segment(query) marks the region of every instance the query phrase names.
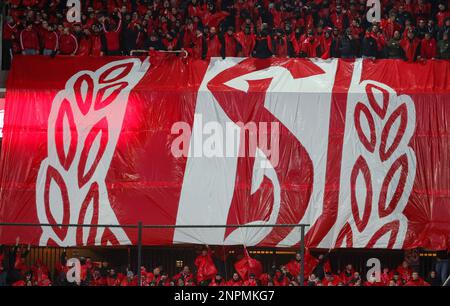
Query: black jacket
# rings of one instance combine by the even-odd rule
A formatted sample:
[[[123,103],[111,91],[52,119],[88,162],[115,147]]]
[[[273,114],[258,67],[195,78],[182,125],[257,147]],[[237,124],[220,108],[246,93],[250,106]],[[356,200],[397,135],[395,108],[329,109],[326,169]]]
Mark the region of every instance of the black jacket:
[[[258,37],[256,40],[255,49],[254,47],[253,56],[256,58],[268,58],[272,56],[273,54],[268,45],[269,36],[265,37]]]
[[[372,57],[376,57],[377,55],[377,43],[375,39],[371,36],[366,36],[363,38],[362,45],[362,56]]]
[[[155,50],[164,50],[165,48],[165,47],[159,38],[155,41],[151,41],[148,37],[144,43],[143,49],[148,50],[151,48],[152,48]]]
[[[343,58],[354,58],[356,55],[356,41],[355,43],[354,39],[351,39],[347,36],[345,36],[340,40],[339,45],[340,56]]]

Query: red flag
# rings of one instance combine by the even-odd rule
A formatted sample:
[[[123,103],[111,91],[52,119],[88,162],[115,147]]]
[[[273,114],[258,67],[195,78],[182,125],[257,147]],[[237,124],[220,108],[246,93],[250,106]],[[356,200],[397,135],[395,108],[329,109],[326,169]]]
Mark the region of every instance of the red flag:
[[[262,274],[263,268],[261,262],[251,257],[248,252],[247,249],[244,249],[244,256],[241,260],[237,261],[234,265],[236,272],[238,273],[242,280],[247,280],[250,274],[254,274],[256,278],[260,278],[258,277]]]

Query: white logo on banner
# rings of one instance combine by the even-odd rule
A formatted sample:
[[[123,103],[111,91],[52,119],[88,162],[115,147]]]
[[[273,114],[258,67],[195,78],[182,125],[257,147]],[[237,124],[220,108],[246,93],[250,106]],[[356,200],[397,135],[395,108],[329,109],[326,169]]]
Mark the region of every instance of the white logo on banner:
[[[36,206],[40,223],[100,224],[120,224],[110,204],[105,180],[121,131],[130,92],[145,74],[149,66],[147,60],[143,63],[137,59],[127,59],[109,63],[95,71],[84,70],[77,73],[68,80],[64,88],[54,98],[48,120],[48,157],[41,162],[36,184]],[[124,230],[120,227],[104,228],[98,227],[47,227],[43,226],[39,245],[47,245],[50,239],[60,246],[111,244],[113,240],[120,244],[129,244],[130,242]]]
[[[416,158],[414,150],[410,147],[410,141],[414,133],[416,121],[414,101],[407,95],[400,95],[392,88],[382,83],[371,80],[361,80],[364,61],[360,59],[356,61],[348,96],[341,177],[340,195],[338,217],[334,234],[334,239],[338,242],[336,247],[361,247],[374,248],[378,247],[401,248],[406,234],[407,226],[407,219],[403,212],[407,204],[414,183],[416,168]]]

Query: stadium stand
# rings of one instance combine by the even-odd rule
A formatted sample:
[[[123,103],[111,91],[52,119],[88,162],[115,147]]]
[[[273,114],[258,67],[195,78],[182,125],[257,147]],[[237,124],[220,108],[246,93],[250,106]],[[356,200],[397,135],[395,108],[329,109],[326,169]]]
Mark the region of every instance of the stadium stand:
[[[405,0],[382,0],[381,22],[370,24],[365,17],[368,9],[365,1],[318,0],[312,1],[288,0],[284,1],[254,0],[213,0],[209,1],[195,0],[82,0],[81,23],[70,23],[66,21],[67,6],[65,0],[6,0],[5,21],[3,27],[3,68],[8,69],[12,54],[74,55],[78,56],[129,55],[132,50],[173,50],[186,49],[194,58],[204,58],[214,56],[296,57],[345,58],[361,57],[378,58],[403,58],[409,60],[440,58],[448,59],[450,55],[448,36],[450,25],[450,14],[447,1]]]

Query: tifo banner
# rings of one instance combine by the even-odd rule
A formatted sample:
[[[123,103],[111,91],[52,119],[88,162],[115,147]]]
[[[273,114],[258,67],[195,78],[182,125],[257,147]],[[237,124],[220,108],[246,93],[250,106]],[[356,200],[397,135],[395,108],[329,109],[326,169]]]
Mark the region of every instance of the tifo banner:
[[[419,64],[393,60],[336,60],[226,58],[207,61],[184,59],[171,56],[147,59],[129,58],[68,58],[18,57],[8,78],[1,160],[0,222],[45,223],[112,224],[109,228],[71,228],[54,226],[36,228],[0,227],[0,243],[13,243],[18,235],[25,242],[42,245],[124,245],[137,243],[137,230],[124,226],[139,223],[156,225],[311,224],[306,230],[306,246],[312,248],[413,248],[448,249],[450,245],[450,125],[450,61],[429,61]],[[299,228],[186,228],[145,230],[142,243],[149,245],[166,245],[178,243],[289,247],[298,245],[300,238]]]

